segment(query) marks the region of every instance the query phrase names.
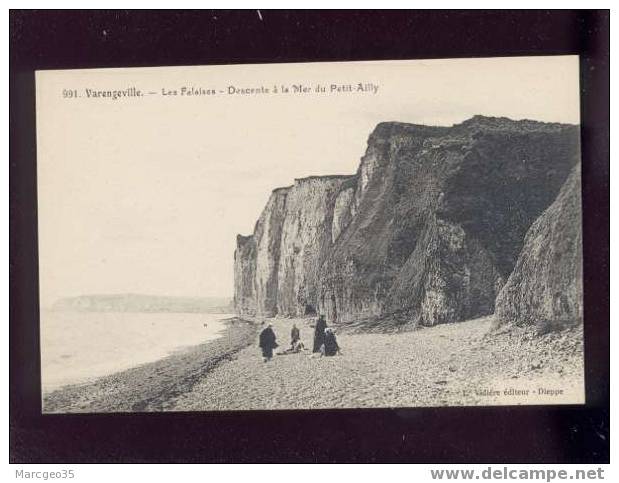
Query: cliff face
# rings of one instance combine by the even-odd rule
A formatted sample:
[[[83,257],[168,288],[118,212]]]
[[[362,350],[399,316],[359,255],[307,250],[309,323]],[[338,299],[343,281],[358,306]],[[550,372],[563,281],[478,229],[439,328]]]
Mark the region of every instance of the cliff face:
[[[237,235],[237,248],[235,252],[235,307],[238,313],[252,316],[259,315],[272,316],[277,313],[279,257],[282,228],[285,217],[286,201],[290,188],[281,188],[273,191],[261,215],[256,224],[253,235],[246,237]]]
[[[255,288],[256,256],[256,245],[253,236],[247,236],[237,235],[237,246],[234,255],[234,304],[236,312],[241,315],[255,316],[257,313],[257,300]]]
[[[280,315],[297,315],[316,310],[326,314],[329,321],[345,323],[404,325],[444,323],[493,313],[496,296],[513,270],[528,228],[553,201],[579,156],[578,128],[571,126],[477,116],[454,127],[433,127],[396,123],[380,123],[368,139],[368,147],[355,176],[300,179],[287,192],[280,220],[268,203],[251,238],[239,238],[235,260],[237,310],[242,314],[274,314],[273,296]],[[270,290],[268,305],[257,289],[260,279],[255,260],[263,256],[271,260],[262,266],[278,266],[277,273],[266,278],[277,279],[277,291]],[[275,242],[279,228],[272,228],[271,249],[259,249],[265,217],[270,227],[281,223],[281,241]]]
[[[526,325],[534,326],[542,331],[551,330],[581,323],[583,314],[581,200],[580,166],[575,166],[557,198],[552,204],[535,222],[528,231],[523,249],[512,273],[497,299],[496,320],[499,325],[507,324]]]
[[[269,317],[276,314],[299,315],[317,312],[317,287],[320,274],[319,269],[332,247],[334,207],[340,191],[351,183],[353,176],[329,176],[297,179],[293,186],[274,190],[255,227],[253,234],[248,237],[238,235],[235,256],[235,304],[238,314]]]
[[[278,314],[299,315],[316,312],[317,304],[318,287],[321,274],[320,268],[332,249],[333,220],[335,203],[342,188],[346,187],[352,176],[336,176],[332,177],[314,177],[300,180],[296,180],[288,195],[281,237],[278,276]]]

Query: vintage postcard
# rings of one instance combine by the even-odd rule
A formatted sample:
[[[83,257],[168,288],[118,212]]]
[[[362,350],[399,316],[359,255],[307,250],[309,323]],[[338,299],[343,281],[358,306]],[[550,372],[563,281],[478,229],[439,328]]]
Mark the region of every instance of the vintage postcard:
[[[582,242],[579,74],[578,56],[525,57],[37,71],[36,80],[41,369],[44,413],[359,408],[584,403]]]

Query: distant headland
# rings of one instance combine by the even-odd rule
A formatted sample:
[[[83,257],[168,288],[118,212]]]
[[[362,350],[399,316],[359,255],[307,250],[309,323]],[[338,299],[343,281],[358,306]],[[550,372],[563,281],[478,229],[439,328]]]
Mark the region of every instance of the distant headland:
[[[232,299],[225,297],[199,297],[165,296],[127,293],[129,294],[103,294],[83,295],[72,297],[62,298],[54,303],[51,310],[60,311],[101,312],[143,312],[150,313],[154,312],[183,313],[233,313]]]

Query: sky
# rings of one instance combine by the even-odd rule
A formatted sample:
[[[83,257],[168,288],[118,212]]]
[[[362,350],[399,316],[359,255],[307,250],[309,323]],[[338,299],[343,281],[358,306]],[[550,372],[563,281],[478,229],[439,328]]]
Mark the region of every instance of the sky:
[[[365,149],[368,136],[379,121],[394,121],[451,126],[477,114],[579,124],[578,57],[572,56],[477,59],[290,64],[37,71],[37,137],[40,294],[43,308],[62,297],[85,294],[136,293],[187,296],[233,296],[233,256],[237,234],[250,234],[272,190],[309,175],[354,174]],[[125,90],[134,87],[146,94],[142,97],[88,98],[86,90]],[[180,96],[182,86],[215,90],[216,95]],[[301,85],[310,89],[305,93],[272,93],[273,86]],[[266,87],[270,94],[228,94],[231,85],[237,89]],[[358,84],[379,86],[377,91],[354,92]],[[331,86],[353,86],[353,92],[331,90]],[[323,94],[312,91],[318,84],[327,89]]]

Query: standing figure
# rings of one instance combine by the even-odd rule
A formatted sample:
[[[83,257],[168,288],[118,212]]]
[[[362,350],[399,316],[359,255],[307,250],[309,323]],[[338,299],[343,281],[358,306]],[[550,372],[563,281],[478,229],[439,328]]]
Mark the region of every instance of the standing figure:
[[[324,342],[325,330],[327,327],[327,325],[323,315],[320,315],[315,327],[314,336],[313,353],[321,352],[320,349]]]
[[[300,340],[300,331],[294,323],[293,326],[291,330],[291,347],[294,347],[296,342]]]
[[[273,356],[273,351],[278,345],[276,342],[276,337],[274,332],[272,328],[272,324],[268,324],[266,328],[262,330],[259,336],[259,346],[262,351],[263,361],[266,362],[270,360]]]

